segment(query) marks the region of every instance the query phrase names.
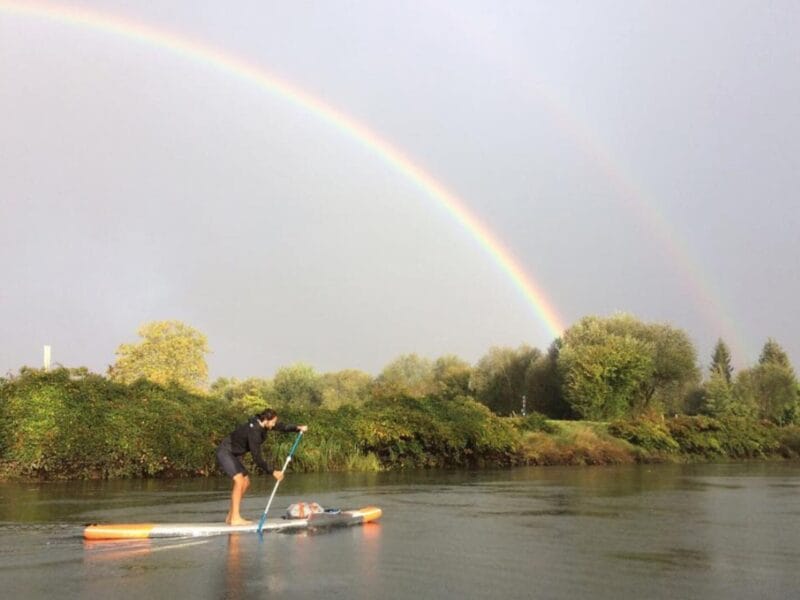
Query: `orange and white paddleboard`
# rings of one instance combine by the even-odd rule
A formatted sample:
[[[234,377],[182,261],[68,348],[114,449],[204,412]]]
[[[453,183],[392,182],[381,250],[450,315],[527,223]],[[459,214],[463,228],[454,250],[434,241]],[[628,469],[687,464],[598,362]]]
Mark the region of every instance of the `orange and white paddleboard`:
[[[121,540],[178,537],[196,537],[237,533],[253,533],[258,531],[258,523],[234,526],[214,523],[192,523],[158,524],[94,524],[86,526],[83,533],[85,540]],[[304,519],[267,519],[262,531],[287,531],[357,525],[377,520],[382,514],[381,509],[376,507],[365,507],[365,508],[334,513],[328,512],[314,514]]]

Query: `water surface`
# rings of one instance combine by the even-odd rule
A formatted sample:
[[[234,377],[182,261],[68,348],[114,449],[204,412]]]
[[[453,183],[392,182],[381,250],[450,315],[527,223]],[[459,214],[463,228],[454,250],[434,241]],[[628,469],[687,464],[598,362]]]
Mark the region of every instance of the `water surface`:
[[[224,479],[47,483],[0,482],[0,589],[3,597],[46,598],[298,598],[704,598],[795,598],[800,588],[800,463],[753,463],[722,465],[541,468],[468,472],[416,472],[396,474],[289,474],[279,489],[270,516],[278,516],[291,501],[314,500],[327,507],[355,508],[375,503],[385,510],[380,523],[313,534],[238,535],[188,539],[121,542],[83,542],[82,525],[92,522],[221,522],[227,509],[229,482]],[[257,519],[271,490],[266,478],[256,479],[244,503],[244,514]]]

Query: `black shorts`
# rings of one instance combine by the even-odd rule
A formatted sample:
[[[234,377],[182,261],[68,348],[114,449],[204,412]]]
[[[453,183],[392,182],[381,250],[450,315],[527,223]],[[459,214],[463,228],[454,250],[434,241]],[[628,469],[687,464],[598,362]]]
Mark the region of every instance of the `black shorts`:
[[[249,475],[247,470],[242,463],[239,457],[233,454],[231,446],[231,439],[225,438],[221,443],[217,449],[216,455],[218,463],[224,472],[231,477],[233,477],[238,474]]]

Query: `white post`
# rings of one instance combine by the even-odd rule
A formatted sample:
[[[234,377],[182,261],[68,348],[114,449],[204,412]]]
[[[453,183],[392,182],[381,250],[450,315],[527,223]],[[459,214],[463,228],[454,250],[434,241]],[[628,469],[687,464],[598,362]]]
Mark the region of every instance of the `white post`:
[[[43,356],[43,362],[44,370],[49,371],[51,363],[51,345],[45,345],[43,351],[44,349]]]

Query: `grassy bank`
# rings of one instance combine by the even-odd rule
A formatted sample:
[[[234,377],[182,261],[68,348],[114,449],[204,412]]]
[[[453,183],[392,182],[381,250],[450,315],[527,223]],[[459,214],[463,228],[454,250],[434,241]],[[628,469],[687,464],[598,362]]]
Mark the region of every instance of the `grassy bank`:
[[[782,427],[742,418],[680,417],[624,420],[607,423],[582,421],[553,421],[536,414],[526,417],[500,417],[468,397],[420,399],[402,396],[369,401],[360,407],[345,406],[335,409],[302,409],[291,406],[277,407],[283,420],[311,426],[296,454],[293,469],[304,471],[368,471],[419,468],[468,468],[519,465],[591,465],[648,462],[800,457],[800,427]],[[63,478],[169,477],[217,475],[214,450],[219,442],[235,425],[264,407],[256,401],[231,401],[141,381],[126,386],[87,372],[63,369],[51,372],[26,371],[0,385],[0,474],[6,477]],[[276,459],[286,456],[294,436],[281,435],[267,448]]]
[[[671,418],[648,418],[621,420],[608,423],[577,421],[547,421],[537,430],[524,432],[520,447],[521,460],[526,464],[541,465],[597,465],[664,462],[689,462],[752,459],[800,459],[800,428],[796,426],[778,427],[771,423],[736,417],[716,419],[702,416],[678,416]]]

